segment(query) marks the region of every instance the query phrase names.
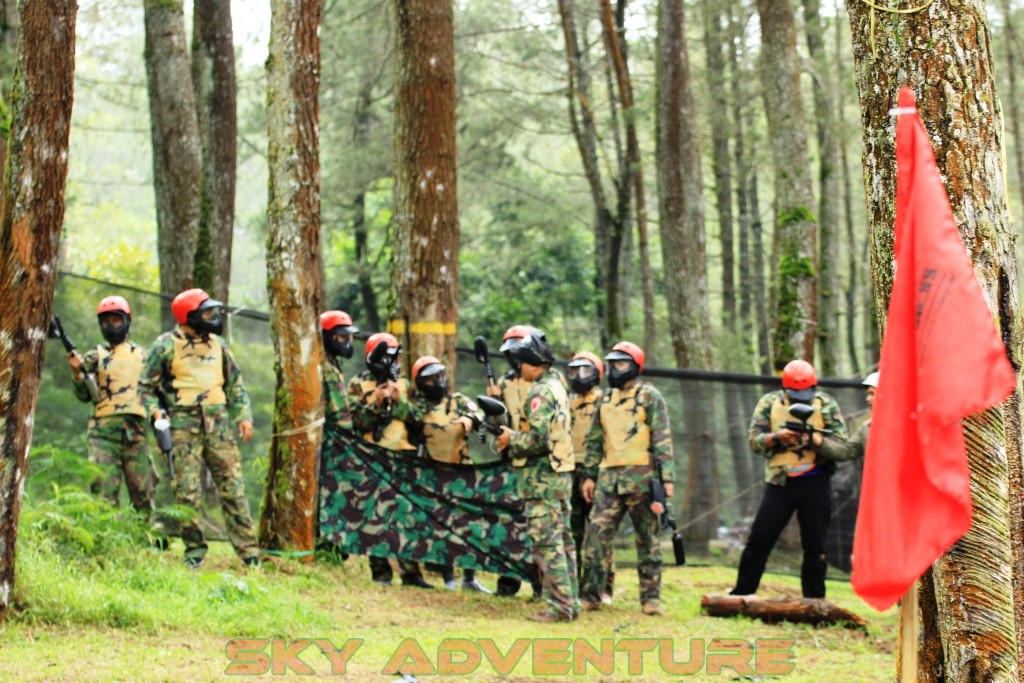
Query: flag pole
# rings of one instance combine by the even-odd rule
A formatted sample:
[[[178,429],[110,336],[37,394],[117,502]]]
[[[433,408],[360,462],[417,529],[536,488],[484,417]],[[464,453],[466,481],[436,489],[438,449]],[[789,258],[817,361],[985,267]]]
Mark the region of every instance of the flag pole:
[[[901,600],[900,605],[899,674],[898,680],[902,683],[916,683],[917,679],[918,647],[918,581],[915,581]]]

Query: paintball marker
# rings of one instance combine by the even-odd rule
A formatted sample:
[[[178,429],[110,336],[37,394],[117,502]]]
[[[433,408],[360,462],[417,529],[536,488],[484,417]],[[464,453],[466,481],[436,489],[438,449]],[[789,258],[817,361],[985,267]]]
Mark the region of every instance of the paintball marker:
[[[378,383],[387,383],[398,379],[398,367],[396,362],[385,361],[388,355],[388,347],[386,343],[379,343],[373,350],[367,360],[368,367]],[[377,414],[373,435],[374,441],[380,441],[385,430],[392,420],[392,399],[386,399]]]
[[[486,418],[499,418],[507,413],[507,409],[501,401],[485,395],[478,395],[475,400],[485,416],[485,420],[481,421],[476,414],[466,411],[459,411],[460,415],[468,417],[473,421],[475,427],[482,430],[479,433],[480,443],[484,443],[486,436],[485,432],[495,436],[501,434],[501,427],[494,421],[487,421]]]
[[[81,363],[81,356],[77,353],[76,346],[63,329],[62,325],[58,316],[51,316],[50,325],[48,332],[50,338],[57,339],[61,341],[67,353],[75,355]],[[95,376],[89,373],[83,371],[82,375],[92,403],[98,403],[100,399],[100,394],[98,385]]]
[[[651,500],[650,509],[659,519],[659,528],[672,528],[672,543],[676,566],[684,566],[686,561],[685,552],[681,533],[677,528],[677,523],[671,511],[670,503],[667,498],[662,478],[662,472],[660,462],[656,470],[656,476],[651,478],[649,484],[649,491]]]
[[[168,473],[173,491],[174,479],[175,475],[174,468],[170,422],[167,417],[163,417],[154,421],[152,425],[159,450],[164,454],[167,459],[168,465]],[[157,391],[156,395],[165,416],[167,415],[167,402],[165,397],[161,391]]]
[[[489,387],[495,385],[495,377],[493,369],[490,363],[489,351],[486,339],[482,336],[477,336],[474,341],[474,350],[476,361],[484,365]]]
[[[788,421],[784,423],[785,428],[799,433],[806,436],[807,439],[816,432],[823,434],[832,434],[832,430],[823,429],[819,429],[807,423],[807,420],[816,412],[815,408],[806,404],[799,403],[789,406],[788,411],[798,421]]]

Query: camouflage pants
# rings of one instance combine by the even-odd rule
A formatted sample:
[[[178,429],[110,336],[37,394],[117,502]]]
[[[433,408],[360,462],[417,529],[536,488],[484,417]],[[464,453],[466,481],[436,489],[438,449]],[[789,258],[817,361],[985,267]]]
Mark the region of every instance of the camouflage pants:
[[[234,439],[234,427],[223,406],[214,406],[202,410],[178,410],[171,413],[174,466],[175,470],[174,487],[176,502],[199,512],[202,504],[201,473],[204,460],[212,475],[220,498],[229,540],[240,558],[245,559],[259,555],[254,525],[245,493],[241,469],[241,455]],[[185,545],[185,558],[203,558],[208,548],[199,525],[192,519],[181,523],[181,535]]]
[[[571,505],[571,527],[574,543],[576,547],[576,559],[579,575],[581,580],[585,564],[583,556],[585,531],[589,524],[589,516],[593,507],[593,503],[587,503],[580,492],[580,485],[582,478],[574,477]],[[613,594],[615,574],[614,567],[614,547],[610,544],[606,547],[605,564],[605,569],[607,577],[606,584],[603,592],[609,595]]]
[[[534,499],[524,499],[525,511],[529,521],[528,532],[532,546],[533,559],[541,576],[543,600],[548,604],[549,612],[574,617],[580,613],[579,587],[573,539],[569,529],[570,503],[566,500]]]
[[[641,604],[659,601],[660,596],[662,561],[657,535],[659,527],[657,517],[651,512],[647,478],[636,479],[626,476],[621,476],[612,469],[601,471],[584,543],[585,570],[583,577],[582,597],[589,602],[598,603],[607,578],[604,560],[624,515],[628,513],[634,526],[639,580],[639,595]]]
[[[130,414],[90,419],[88,434],[88,455],[90,462],[106,467],[107,474],[93,481],[90,488],[93,494],[102,496],[115,506],[119,505],[120,482],[123,475],[132,507],[152,523],[153,519],[153,470],[143,417]]]

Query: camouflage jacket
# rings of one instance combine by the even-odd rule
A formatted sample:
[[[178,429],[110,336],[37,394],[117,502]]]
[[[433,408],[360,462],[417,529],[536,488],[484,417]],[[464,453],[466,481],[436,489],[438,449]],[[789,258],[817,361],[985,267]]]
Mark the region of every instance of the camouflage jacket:
[[[476,404],[463,394],[456,392],[435,403],[422,396],[414,397],[412,414],[417,426],[410,430],[411,442],[415,445],[423,445],[429,457],[438,461],[463,464],[471,464],[467,435],[462,424],[457,421],[463,413],[469,416],[475,424],[479,424],[485,416]],[[440,446],[457,452],[436,452]]]
[[[162,407],[158,396],[162,394],[168,410],[172,411],[179,407],[178,393],[174,386],[174,378],[172,368],[175,341],[184,342],[186,348],[194,348],[198,352],[218,344],[222,358],[223,389],[228,415],[235,423],[253,420],[250,398],[243,383],[241,371],[225,340],[217,335],[195,336],[187,334],[180,326],[160,335],[147,350],[139,383],[140,396],[149,416]],[[196,403],[200,406],[204,405],[201,395]]]
[[[675,482],[675,466],[670,421],[667,405],[660,391],[650,383],[634,380],[638,383],[636,398],[637,404],[645,409],[646,415],[645,424],[649,427],[651,463],[660,463],[662,479],[665,483]],[[583,477],[597,480],[601,462],[605,457],[605,436],[600,415],[601,407],[610,402],[621,393],[613,390],[607,392],[602,396],[594,415],[592,424],[586,439],[586,455],[583,466]],[[650,479],[652,469],[648,466],[640,467],[621,467],[620,475],[631,476],[635,474],[639,478]]]
[[[347,387],[340,360],[334,357],[326,356],[322,364],[323,388],[325,407],[325,424],[328,428],[333,427],[352,430],[353,426],[352,415],[349,405],[350,400],[347,394]]]
[[[72,377],[72,385],[75,396],[82,402],[91,403],[92,399],[84,374],[91,374],[95,379],[99,390],[100,404],[104,404],[106,408],[103,414],[132,415],[143,415],[144,409],[138,395],[138,377],[134,377],[132,381],[121,384],[107,376],[99,360],[100,348],[104,351],[104,361],[109,362],[114,349],[109,343],[104,342],[84,353],[81,367],[82,379],[78,381]],[[140,346],[126,339],[126,343],[133,354],[144,356],[145,350]],[[100,405],[94,405],[94,418]]]
[[[376,405],[372,397],[372,391],[364,393],[363,386],[364,382],[368,382],[370,386],[376,388],[379,384],[369,370],[365,370],[349,380],[347,392],[351,409],[353,426],[356,432],[373,432],[377,424],[378,415],[382,412],[382,407]],[[414,404],[408,399],[409,389],[408,383],[403,377],[396,381],[404,385],[406,390],[402,392],[403,397],[391,405],[391,418],[405,423],[407,428],[415,428],[418,418]]]
[[[524,498],[554,500],[569,499],[571,490],[571,472],[560,473],[554,470],[557,462],[553,452],[552,433],[559,434],[566,440],[567,456],[571,459],[572,455],[570,439],[571,420],[567,386],[561,374],[550,368],[530,387],[524,407],[524,420],[530,426],[528,430],[513,431],[510,440],[509,450],[517,476],[520,495]],[[551,387],[553,383],[561,384],[560,391]],[[516,462],[523,459],[524,463],[517,466]]]
[[[595,386],[585,394],[570,393],[570,399],[572,426],[572,437],[574,460],[578,469],[578,474],[582,473],[586,452],[586,438],[592,425],[594,416],[599,402],[604,393],[599,386]]]
[[[829,394],[818,391],[814,397],[821,401],[821,413],[825,429],[831,430],[831,434],[823,435],[823,445],[811,449],[817,452],[816,464],[824,469],[826,474],[831,474],[835,468],[835,462],[853,459],[862,455],[864,449],[848,442],[845,423],[837,402]],[[771,423],[772,408],[777,400],[787,402],[787,396],[784,390],[777,390],[762,396],[755,407],[748,430],[748,443],[753,452],[765,458],[764,482],[777,485],[786,485],[788,478],[783,467],[773,467],[770,463],[770,458],[784,449],[767,449],[765,445],[766,436],[772,432]]]

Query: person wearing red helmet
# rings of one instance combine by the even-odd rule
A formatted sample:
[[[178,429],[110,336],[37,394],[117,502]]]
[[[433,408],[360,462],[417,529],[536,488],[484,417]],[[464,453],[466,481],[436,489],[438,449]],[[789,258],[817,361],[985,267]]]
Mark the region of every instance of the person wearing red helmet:
[[[108,296],[100,301],[97,307],[97,319],[104,342],[80,356],[74,351],[69,353],[74,393],[80,401],[93,403],[93,412],[88,425],[87,449],[90,462],[100,465],[106,474],[92,482],[91,489],[94,494],[101,495],[115,507],[119,505],[120,482],[123,477],[133,508],[153,523],[154,511],[152,496],[154,474],[146,432],[145,411],[137,392],[145,353],[143,347],[128,339],[131,320],[131,308],[122,296]],[[164,547],[167,541],[155,528],[157,546]]]
[[[568,363],[567,375],[571,392],[569,397],[572,417],[572,439],[574,456],[577,466],[574,476],[571,505],[571,530],[576,547],[578,572],[582,574],[583,564],[582,554],[585,531],[592,505],[584,499],[580,488],[584,480],[582,474],[586,451],[586,438],[594,418],[598,403],[603,394],[600,383],[604,378],[604,363],[596,354],[581,350]],[[610,545],[607,549],[607,582],[601,596],[602,603],[611,605],[614,585],[613,550]]]
[[[401,346],[396,337],[388,333],[378,332],[368,338],[365,345],[366,370],[350,379],[347,390],[348,400],[352,410],[353,428],[364,440],[389,450],[405,451],[417,449],[410,441],[410,430],[416,426],[415,407],[410,399],[410,388],[408,382],[399,376]],[[424,579],[418,563],[400,559],[398,562],[403,585],[425,588],[434,588]],[[379,584],[388,585],[392,583],[393,572],[388,558],[370,555],[369,560],[372,579]]]
[[[754,409],[748,432],[748,442],[754,453],[765,457],[764,478],[767,485],[741,556],[736,583],[731,593],[735,595],[750,595],[756,592],[768,558],[779,536],[795,511],[799,522],[803,557],[801,576],[802,593],[805,598],[825,598],[826,555],[825,545],[831,512],[831,493],[830,478],[837,462],[857,457],[858,449],[847,442],[845,425],[839,406],[831,396],[818,390],[816,372],[809,362],[798,359],[790,361],[783,369],[781,380],[782,388],[763,395]],[[797,420],[789,410],[796,404],[810,406],[814,410],[804,424],[813,428],[813,433],[791,429]]]
[[[645,356],[641,347],[627,341],[616,343],[605,357],[606,372],[611,390],[602,396],[586,440],[586,456],[583,467],[581,490],[584,499],[593,504],[584,541],[585,566],[581,590],[584,610],[596,610],[602,607],[602,594],[607,584],[606,558],[623,517],[628,513],[635,531],[641,612],[652,616],[662,614],[660,603],[662,561],[658,539],[659,522],[651,507],[650,481],[659,475],[669,500],[673,496],[675,471],[669,415],[664,398],[655,386],[638,378],[644,366]]]
[[[334,454],[335,446],[342,430],[352,431],[353,427],[346,382],[342,367],[342,360],[351,358],[354,352],[353,339],[358,330],[347,311],[329,310],[319,316],[324,355],[321,365],[324,402],[325,406],[319,477],[318,514],[318,549],[330,552],[341,552],[336,548],[342,540],[339,528],[326,532],[327,509],[321,504],[333,491],[337,490],[336,474],[340,464],[335,461]]]
[[[199,511],[202,504],[201,476],[203,462],[207,465],[217,486],[229,539],[240,559],[249,567],[258,567],[259,548],[241,474],[241,455],[234,438],[235,427],[243,443],[251,440],[253,429],[251,403],[243,382],[240,369],[226,341],[218,335],[223,328],[223,304],[200,289],[190,289],[178,294],[171,303],[171,310],[178,324],[173,330],[161,334],[147,351],[140,381],[140,396],[148,414],[154,421],[165,418],[170,419],[175,475],[173,485],[177,503]],[[184,560],[187,567],[199,568],[208,549],[202,530],[195,521],[187,520],[181,523],[181,536],[185,545]]]

